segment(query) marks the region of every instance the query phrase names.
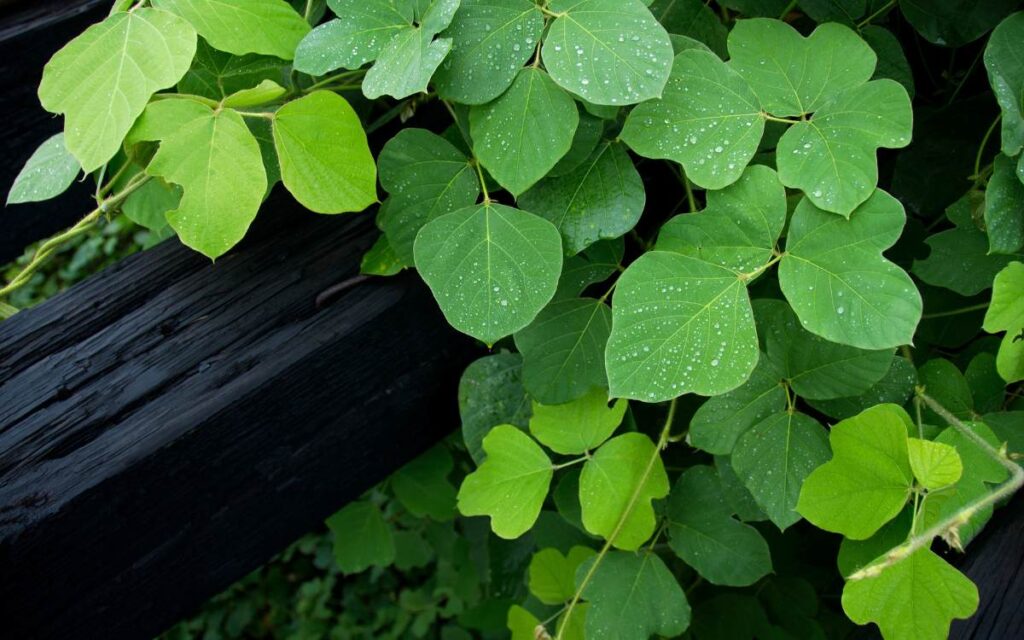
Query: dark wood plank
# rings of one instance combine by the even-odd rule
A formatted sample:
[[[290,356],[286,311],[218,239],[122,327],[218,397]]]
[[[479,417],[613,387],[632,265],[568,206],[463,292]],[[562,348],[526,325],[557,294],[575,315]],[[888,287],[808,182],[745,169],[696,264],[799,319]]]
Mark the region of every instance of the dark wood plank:
[[[427,290],[413,275],[363,282],[344,291],[329,305],[318,310],[315,300],[324,289],[357,273],[360,256],[376,235],[371,215],[316,217],[276,194],[263,209],[261,224],[241,248],[213,264],[172,241],[128,259],[67,292],[0,325],[0,611],[8,638],[147,638],[174,623],[456,427],[455,383],[476,348],[448,328]]]

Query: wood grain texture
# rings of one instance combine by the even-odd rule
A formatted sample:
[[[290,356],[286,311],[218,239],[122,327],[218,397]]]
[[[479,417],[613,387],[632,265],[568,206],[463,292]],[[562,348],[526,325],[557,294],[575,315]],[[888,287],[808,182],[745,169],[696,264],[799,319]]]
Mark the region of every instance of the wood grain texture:
[[[414,275],[357,283],[319,310],[315,303],[318,293],[355,274],[362,254],[376,236],[371,216],[316,217],[277,194],[265,205],[260,222],[242,247],[213,264],[173,241],[129,258],[67,292],[0,325],[0,611],[11,638],[146,638],[166,629],[452,430],[458,424],[455,384],[476,348],[448,328],[427,290]]]

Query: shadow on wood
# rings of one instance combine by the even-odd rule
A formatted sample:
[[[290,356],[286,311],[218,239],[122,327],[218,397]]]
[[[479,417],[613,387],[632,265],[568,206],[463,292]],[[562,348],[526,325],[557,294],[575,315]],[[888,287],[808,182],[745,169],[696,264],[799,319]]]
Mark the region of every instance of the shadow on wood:
[[[173,241],[131,257],[56,298],[0,324],[0,614],[11,638],[148,638],[177,621],[458,426],[455,385],[475,348],[448,328],[426,288],[413,275],[363,282],[341,293],[328,307],[316,309],[317,294],[356,273],[361,255],[377,236],[370,214],[316,218],[278,193],[265,206],[257,227],[243,246],[214,264]]]

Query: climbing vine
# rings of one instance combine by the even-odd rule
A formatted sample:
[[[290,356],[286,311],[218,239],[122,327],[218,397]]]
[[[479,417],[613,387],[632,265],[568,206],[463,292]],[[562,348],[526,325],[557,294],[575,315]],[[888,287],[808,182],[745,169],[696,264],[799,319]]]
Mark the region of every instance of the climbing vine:
[[[276,182],[309,210],[327,215],[374,210],[381,237],[363,259],[364,274],[383,278],[414,267],[451,325],[492,350],[467,368],[460,385],[461,437],[450,452],[436,449],[387,482],[400,507],[374,494],[331,517],[339,566],[350,574],[395,562],[395,539],[419,535],[418,521],[488,523],[504,576],[516,576],[489,600],[487,570],[474,573],[486,590],[459,599],[475,607],[474,632],[500,636],[484,615],[515,638],[591,639],[841,637],[851,623],[876,625],[888,640],[940,638],[978,608],[979,589],[954,566],[999,506],[1024,484],[1017,452],[1024,451],[1024,15],[1017,2],[681,0],[118,0],[107,17],[58,51],[43,73],[39,96],[44,109],[64,117],[65,128],[31,156],[10,192],[9,204],[57,197],[83,172],[96,182],[96,208],[76,226],[46,242],[0,293],[13,293],[59,247],[121,211],[135,223],[216,259],[240,242]],[[457,553],[448,536],[445,563]]]

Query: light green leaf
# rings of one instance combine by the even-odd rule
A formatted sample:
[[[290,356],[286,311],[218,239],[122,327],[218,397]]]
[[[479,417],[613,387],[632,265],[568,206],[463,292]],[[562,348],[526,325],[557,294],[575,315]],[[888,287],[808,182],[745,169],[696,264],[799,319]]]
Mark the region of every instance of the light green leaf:
[[[699,186],[709,189],[720,189],[736,181],[756,152],[764,130],[764,121],[757,97],[741,77],[713,54],[698,50],[686,50],[676,57],[662,98],[638,106],[629,114],[620,137],[637,153],[649,158],[674,160],[683,166],[689,179]]]
[[[958,47],[978,39],[1018,6],[1018,0],[899,0],[899,7],[906,20],[928,41],[945,47]]]
[[[613,327],[605,355],[611,395],[651,402],[667,400],[690,392],[708,396],[722,394],[741,385],[749,376],[758,359],[757,335],[745,283],[731,270],[693,257],[662,251],[652,251],[640,257],[620,276],[613,302]]]
[[[903,405],[911,395],[917,383],[917,371],[906,358],[895,356],[889,369],[885,376],[868,390],[859,395],[831,400],[808,401],[811,406],[833,418],[844,419],[855,415],[866,409],[879,404],[887,403]]]
[[[911,422],[905,411],[896,405],[879,405],[832,426],[830,437],[833,459],[813,471],[804,482],[796,509],[804,517],[817,527],[842,534],[853,539],[866,539],[901,511],[910,493],[913,479],[907,451],[908,427]]]
[[[784,411],[775,414],[754,425],[738,439],[732,454],[732,465],[738,476],[753,496],[758,505],[781,530],[797,522],[801,516],[796,510],[801,488],[809,474],[829,459],[828,441],[825,431],[817,421],[801,413]]]
[[[116,13],[88,29],[55,54],[45,67],[39,90],[40,99],[46,111],[65,114],[65,140],[67,148],[79,161],[86,172],[90,173],[110,160],[118,151],[122,141],[155,92],[174,85],[187,71],[196,50],[196,33],[187,22],[167,12],[148,8],[142,8],[130,13]]]
[[[954,447],[940,443],[911,437],[908,441],[908,449],[910,464],[916,479],[925,488],[929,490],[936,490],[956,483],[960,478],[963,472],[963,466],[959,455]]]
[[[612,312],[604,302],[588,298],[571,298],[555,301],[543,309],[531,324],[515,334],[515,345],[524,357],[523,382],[530,395],[541,403],[555,405],[575,400],[595,388],[600,388],[602,397],[607,400],[607,379],[604,365],[606,344],[610,334]]]
[[[848,220],[824,212],[805,199],[798,205],[790,223],[785,254],[780,264],[779,281],[783,292],[806,329],[831,341],[866,349],[884,349],[912,343],[914,332],[922,314],[922,300],[911,278],[896,265],[882,257],[881,253],[897,241],[905,222],[903,207],[896,199],[878,189],[868,200],[854,211]]]
[[[1001,128],[1001,149],[1006,156],[1016,156],[1024,147],[1024,53],[1020,44],[1024,39],[1024,12],[1017,12],[1008,17],[999,24],[992,33],[985,48],[984,60],[991,86],[1002,111]]]
[[[225,98],[221,104],[225,107],[240,109],[263,105],[272,102],[286,93],[285,89],[277,83],[272,80],[263,80],[255,87],[238,91]]]
[[[498,99],[488,104],[474,107],[470,110],[470,122],[475,154],[497,182],[514,195],[521,194],[543,177],[569,151],[579,120],[579,114],[571,97],[563,90],[542,70],[530,67],[521,70],[508,90]]]
[[[409,29],[412,25],[393,0],[330,0],[329,5],[338,18],[317,27],[302,39],[295,52],[295,69],[319,77],[339,68],[358,69],[366,63],[375,60],[399,32]]]
[[[478,469],[466,477],[458,493],[458,509],[465,516],[490,516],[492,530],[500,537],[508,539],[517,538],[530,529],[536,520],[547,495],[553,473],[552,464],[540,446],[516,427],[509,425],[498,425],[483,439],[483,448],[487,457]]]
[[[907,540],[913,521],[913,507],[907,507],[898,516],[884,525],[872,536],[863,540],[852,540],[846,537],[842,540],[837,557],[837,565],[844,578],[867,566]]]
[[[535,640],[536,636],[535,631],[538,626],[542,626],[539,619],[524,608],[518,605],[512,605],[509,609],[507,615],[507,627],[511,633],[511,640]]]
[[[771,260],[778,239],[786,222],[787,208],[785,190],[774,171],[765,166],[752,166],[745,171],[738,181],[719,191],[710,191],[707,195],[707,207],[699,213],[678,215],[670,219],[659,231],[656,249],[691,256],[734,271],[739,275],[755,273]]]
[[[675,637],[684,632],[689,625],[691,610],[685,595],[673,575],[660,558],[654,553],[613,552],[607,554],[595,571],[592,579],[584,588],[583,595],[591,604],[586,620],[586,637],[590,640],[646,640],[652,635]],[[579,586],[594,561],[590,560],[581,565],[577,572],[576,582]]]
[[[1006,332],[1001,343],[997,357],[997,370],[1004,380],[1010,383],[1024,379],[1024,341],[1020,337],[1024,329],[1024,263],[1014,261],[997,275],[994,282],[992,300],[984,320],[984,330],[990,333]]]
[[[33,153],[15,179],[7,198],[7,205],[13,204],[44,201],[56,197],[68,189],[81,170],[81,166],[66,148],[64,133],[59,133],[45,140]]]
[[[842,92],[818,108],[809,120],[792,125],[778,142],[777,160],[780,179],[788,186],[801,189],[816,206],[847,217],[874,192],[878,179],[876,152],[877,148],[898,148],[907,146],[911,140],[912,114],[910,100],[905,89],[894,80],[880,79]]]
[[[545,605],[561,605],[572,599],[575,593],[575,577],[577,569],[583,562],[596,555],[595,551],[586,547],[574,546],[566,556],[556,549],[551,548],[543,549],[534,554],[528,567],[528,583],[530,592]]]
[[[966,619],[976,611],[978,604],[978,590],[971,581],[941,558],[928,549],[920,549],[908,558],[882,571],[878,576],[847,582],[842,595],[842,607],[850,619],[859,624],[876,623],[887,640],[943,640],[949,635],[951,619]]]
[[[200,38],[191,68],[178,83],[177,87],[180,93],[198,95],[219,101],[229,95],[258,85],[265,80],[271,80],[280,84],[285,81],[285,61],[275,57],[252,54],[241,56],[232,55],[213,48]]]
[[[728,30],[711,8],[702,0],[656,0],[650,3],[651,11],[668,32],[675,43],[677,35],[691,38],[707,46],[722,58],[726,57],[726,43]]]
[[[870,46],[851,29],[836,23],[821,24],[806,38],[790,25],[778,20],[752,19],[738,21],[729,36],[730,66],[749,83],[765,111],[777,116],[797,116],[818,112],[839,93],[860,86],[870,79],[874,71],[877,58]]]
[[[437,521],[449,521],[455,516],[456,490],[447,478],[454,465],[451,455],[443,445],[437,445],[396,471],[391,477],[390,482],[396,498],[410,513],[417,517],[428,517]]]
[[[184,191],[179,207],[167,214],[168,221],[185,244],[211,258],[220,256],[242,239],[259,209],[267,183],[259,145],[239,115],[230,109],[216,113],[208,109],[208,115],[194,120],[164,139],[146,172],[181,186]]]
[[[435,75],[434,83],[441,98],[469,105],[483,104],[497,98],[510,86],[520,69],[533,55],[544,26],[544,19],[540,8],[531,0],[463,0],[450,26],[442,35],[452,40],[452,50],[442,66]]]
[[[551,299],[555,291],[562,265],[561,238],[553,225],[539,217],[506,206],[487,202],[434,219],[421,229],[414,247],[416,266],[433,293],[450,324],[457,329],[490,344],[527,326]]]
[[[398,256],[404,261],[411,263],[414,257],[413,249],[416,235],[425,224],[440,216],[474,205],[480,193],[480,186],[475,172],[467,157],[448,141],[424,129],[405,128],[387,142],[381,152],[378,162],[381,185],[390,193],[391,200],[385,214],[380,217],[379,222]]]
[[[124,142],[126,148],[144,141],[161,141],[171,136],[179,130],[196,120],[210,117],[210,107],[200,102],[189,99],[166,99],[151,102],[136,121],[126,136]]]
[[[151,180],[130,195],[122,205],[122,210],[127,217],[134,222],[152,231],[160,231],[169,227],[166,214],[179,206],[182,194],[181,188],[168,185],[161,180]]]
[[[558,453],[566,455],[577,455],[597,448],[610,436],[621,423],[628,407],[627,400],[618,400],[609,408],[606,393],[603,389],[596,389],[572,402],[556,405],[545,405],[533,402],[533,416],[530,421],[530,430],[534,437],[549,448]]]
[[[772,571],[772,564],[768,544],[757,530],[734,519],[731,508],[723,497],[724,490],[714,468],[707,466],[694,466],[683,473],[673,488],[668,508],[670,544],[675,553],[712,584],[728,586],[749,586]]]
[[[573,171],[565,175],[542,180],[518,199],[518,205],[524,209],[536,213],[549,220],[562,232],[568,254],[576,254],[599,240],[619,238],[629,232],[639,220],[647,200],[643,183],[628,154],[621,144],[608,141],[600,144],[592,154]]]
[[[253,53],[270,55],[286,60],[291,60],[298,44],[310,29],[309,24],[289,5],[283,0],[153,0],[153,6],[179,15],[193,25],[198,33],[215,48],[236,55]]]
[[[1014,254],[1020,252],[1024,245],[1024,184],[1016,175],[1015,161],[1000,153],[994,160],[993,173],[988,183],[985,193],[984,221],[989,241],[989,252],[996,254]]]
[[[521,380],[522,359],[519,354],[502,352],[483,357],[470,364],[461,376],[458,392],[458,401],[462,426],[463,440],[470,455],[478,465],[483,461],[482,440],[491,428],[499,424],[510,424],[526,430],[531,413],[531,402],[524,389]]]
[[[333,535],[333,547],[335,560],[343,573],[352,574],[361,572],[370,567],[386,567],[395,561],[395,546],[392,531],[376,505],[368,501],[358,501],[350,504],[327,519],[326,523]]]
[[[603,444],[584,465],[580,480],[580,497],[584,527],[591,533],[608,538],[617,530],[612,546],[621,549],[636,550],[654,534],[656,519],[651,500],[665,497],[669,492],[669,481],[660,457],[653,443],[645,434],[627,432]],[[618,525],[633,497],[638,492],[637,497],[622,526]]]
[[[558,16],[551,24],[543,45],[542,54],[545,66],[558,84],[588,101],[600,105],[622,105],[635,104],[661,95],[671,69],[673,50],[668,34],[640,0],[552,0],[546,7]]]
[[[614,240],[597,242],[582,252],[565,260],[556,295],[556,299],[571,298],[577,297],[589,286],[606,280],[619,269],[625,250],[623,238]]]
[[[765,354],[761,354],[755,368],[747,381],[741,386],[727,393],[709,398],[695,413],[690,423],[689,442],[695,447],[714,454],[726,455],[731,453],[738,438],[751,427],[784,408],[786,404],[786,393],[782,383],[782,374]]]
[[[282,181],[297,200],[310,210],[320,213],[336,213],[360,211],[376,201],[376,166],[369,150],[366,135],[356,113],[345,99],[330,91],[316,91],[287,104],[276,112],[273,123],[274,140],[281,167]]]

